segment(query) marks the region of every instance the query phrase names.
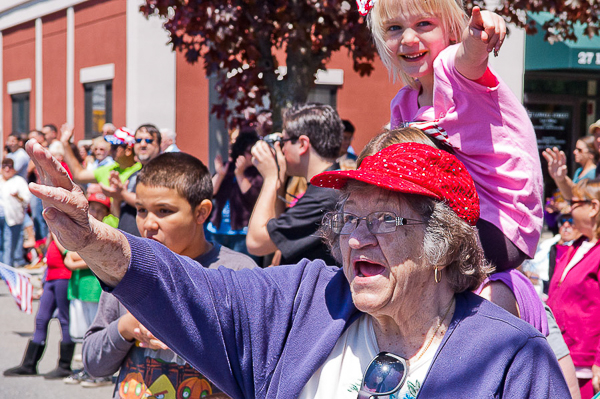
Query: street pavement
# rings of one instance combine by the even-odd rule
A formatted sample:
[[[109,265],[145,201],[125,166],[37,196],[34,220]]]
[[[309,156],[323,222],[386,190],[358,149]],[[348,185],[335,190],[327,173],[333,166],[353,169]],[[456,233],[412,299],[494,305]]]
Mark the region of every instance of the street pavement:
[[[0,371],[19,365],[22,359],[28,341],[33,335],[34,324],[39,302],[34,300],[33,312],[30,316],[19,310],[4,281],[0,279]],[[42,376],[22,377],[4,377],[0,372],[0,399],[20,398],[27,399],[80,399],[108,399],[112,397],[113,386],[108,386],[93,388],[87,388],[76,385],[67,385],[61,380],[45,380]],[[39,374],[47,373],[55,368],[58,360],[58,351],[61,334],[58,320],[54,319],[50,324],[47,347],[38,368]],[[82,363],[78,361],[73,361],[72,368],[82,368]],[[77,344],[76,354],[81,354],[81,345]]]

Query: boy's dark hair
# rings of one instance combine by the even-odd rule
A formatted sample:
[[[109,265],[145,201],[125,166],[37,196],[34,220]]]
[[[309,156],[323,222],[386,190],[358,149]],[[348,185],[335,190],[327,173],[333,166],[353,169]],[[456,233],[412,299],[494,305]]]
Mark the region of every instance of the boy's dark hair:
[[[14,163],[13,159],[9,158],[4,158],[1,163],[2,167],[4,167],[6,165],[12,168],[14,168]]]
[[[326,159],[334,159],[338,157],[341,145],[343,129],[343,124],[336,110],[328,105],[316,103],[295,104],[285,111],[283,117],[283,126],[286,133],[289,138],[297,138],[302,135],[307,136],[318,155]]]
[[[208,169],[200,160],[193,156],[182,152],[172,152],[170,153],[164,153],[149,161],[141,170],[137,179],[138,184],[143,184],[149,187],[163,187],[176,190],[180,196],[186,199],[194,210],[204,199],[212,200],[213,187],[211,177]]]
[[[344,126],[344,132],[348,132],[352,134],[356,133],[355,132],[355,128],[353,124],[348,120],[344,119],[342,122]]]
[[[235,141],[231,146],[230,156],[234,164],[239,156],[244,154],[248,148],[252,148],[259,139],[258,135],[255,130],[250,131],[239,134]]]
[[[143,129],[144,130],[148,133],[157,141],[157,145],[160,146],[162,140],[162,136],[159,130],[155,125],[151,124],[143,124],[136,129],[135,133],[137,134],[137,132]]]

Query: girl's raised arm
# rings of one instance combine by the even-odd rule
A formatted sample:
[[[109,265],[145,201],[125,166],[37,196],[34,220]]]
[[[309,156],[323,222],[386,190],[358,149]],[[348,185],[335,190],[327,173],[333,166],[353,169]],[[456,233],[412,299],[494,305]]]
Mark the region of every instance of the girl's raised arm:
[[[478,7],[474,7],[472,13],[469,23],[463,35],[463,40],[460,47],[457,52],[455,63],[456,68],[461,75],[471,80],[476,80],[482,77],[486,70],[488,65],[488,54],[493,51],[496,56],[503,43],[506,35],[506,25],[504,20],[498,15],[492,12],[487,11],[483,11]]]

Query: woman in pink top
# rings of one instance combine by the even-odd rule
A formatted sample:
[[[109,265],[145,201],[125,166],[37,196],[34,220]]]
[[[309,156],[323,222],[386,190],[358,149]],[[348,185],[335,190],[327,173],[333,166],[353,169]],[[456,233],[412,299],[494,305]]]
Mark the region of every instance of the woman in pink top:
[[[417,127],[453,148],[456,156],[463,162],[474,180],[480,197],[481,218],[477,225],[486,257],[495,265],[497,271],[512,269],[534,255],[542,226],[542,204],[543,186],[540,162],[533,127],[524,108],[510,90],[488,66],[488,53],[499,51],[506,33],[505,23],[500,16],[474,7],[470,20],[457,0],[367,0],[359,2],[367,12],[371,28],[380,56],[394,78],[401,78],[405,85],[391,102],[391,129],[408,125]]]
[[[589,399],[600,390],[600,286],[599,282],[600,260],[600,181],[586,179],[574,186],[572,191],[571,212],[575,226],[583,235],[558,259],[550,284],[547,303],[553,311],[575,365],[583,399]]]

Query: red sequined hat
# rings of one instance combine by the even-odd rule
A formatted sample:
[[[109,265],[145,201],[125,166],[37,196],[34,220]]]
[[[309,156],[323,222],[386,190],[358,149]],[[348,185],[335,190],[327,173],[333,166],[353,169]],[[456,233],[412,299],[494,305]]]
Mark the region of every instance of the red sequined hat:
[[[365,158],[358,170],[324,172],[313,177],[310,183],[316,186],[340,189],[344,187],[349,179],[356,180],[380,187],[391,191],[428,196],[446,203],[456,214],[471,225],[475,225],[480,215],[479,198],[473,181],[462,162],[453,155],[449,153],[427,145],[412,142],[392,145],[371,156]]]

